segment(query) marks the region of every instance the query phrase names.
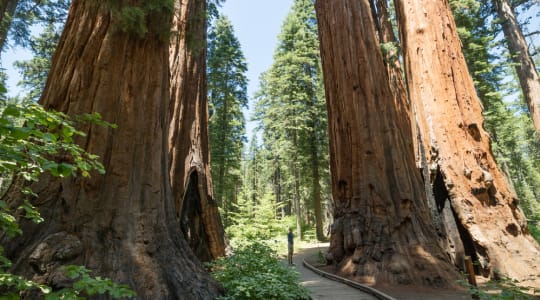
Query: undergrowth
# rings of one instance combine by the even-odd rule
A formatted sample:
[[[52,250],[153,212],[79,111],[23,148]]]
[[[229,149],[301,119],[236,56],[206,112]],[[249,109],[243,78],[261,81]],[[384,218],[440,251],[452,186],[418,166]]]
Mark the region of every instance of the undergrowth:
[[[458,284],[468,289],[469,294],[471,295],[472,299],[487,300],[531,300],[540,298],[540,289],[520,285],[519,281],[503,276],[496,280],[491,280],[488,282],[477,287],[472,285],[466,280],[458,280]]]
[[[211,271],[212,276],[223,285],[227,292],[225,296],[221,297],[222,300],[243,299],[309,299],[309,294],[306,288],[298,284],[298,273],[280,261],[276,251],[266,243],[255,241],[248,241],[250,242],[239,243],[232,256],[220,258],[213,262],[208,264]]]

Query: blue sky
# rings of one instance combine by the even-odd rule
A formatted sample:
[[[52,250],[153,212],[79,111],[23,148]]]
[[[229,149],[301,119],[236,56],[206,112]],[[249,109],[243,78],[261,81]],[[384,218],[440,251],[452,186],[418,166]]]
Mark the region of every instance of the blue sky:
[[[259,75],[271,67],[274,51],[277,45],[277,37],[281,29],[281,26],[292,5],[293,0],[226,0],[220,9],[220,13],[226,16],[232,23],[235,34],[239,41],[248,65],[248,95],[252,100],[254,93],[259,89]],[[251,138],[251,133],[255,124],[248,122],[246,127],[247,135],[247,139]],[[249,103],[250,108],[246,113],[246,120],[251,119],[251,109],[254,103],[251,99]]]
[[[248,64],[248,71],[247,75],[250,80],[248,90],[250,95],[258,89],[258,80],[259,74],[267,70],[272,63],[273,54],[277,43],[277,38],[284,20],[292,5],[292,0],[227,0],[220,9],[220,13],[228,17],[232,24],[237,38],[240,42],[244,55]]]
[[[15,61],[20,60],[29,60],[32,56],[30,51],[23,49],[19,47],[10,47],[1,54],[1,67],[6,69],[6,72],[8,76],[7,82],[8,94],[10,96],[15,96],[18,94],[22,94],[20,89],[17,85],[21,78],[17,71],[16,71],[12,65]]]

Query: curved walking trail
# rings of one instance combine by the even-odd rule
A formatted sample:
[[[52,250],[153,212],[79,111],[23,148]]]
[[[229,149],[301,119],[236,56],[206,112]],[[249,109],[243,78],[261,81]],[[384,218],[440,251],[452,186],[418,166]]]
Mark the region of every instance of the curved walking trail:
[[[413,300],[429,300],[433,299],[448,300],[461,300],[470,299],[470,297],[465,291],[455,291],[436,289],[427,289],[415,286],[386,288],[382,291],[364,285],[349,281],[350,284],[360,288],[355,288],[344,283],[348,279],[340,278],[337,281],[326,278],[309,269],[309,265],[316,264],[319,250],[325,253],[328,247],[328,243],[305,245],[303,249],[295,249],[295,254],[293,260],[295,265],[294,268],[300,273],[300,283],[311,291],[311,297],[315,300],[321,299],[344,300],[368,300],[383,299],[390,300],[394,299]],[[308,262],[308,267],[304,266],[304,261]],[[338,277],[331,274],[328,276]],[[316,269],[317,273],[321,271]]]
[[[366,293],[342,283],[322,277],[311,270],[304,266],[303,261],[308,258],[316,257],[319,250],[315,244],[313,248],[305,248],[298,251],[293,258],[296,270],[300,273],[300,283],[311,291],[311,297],[315,300],[321,299],[346,300],[374,300],[379,299],[372,295],[367,293]],[[321,251],[325,251],[326,247],[320,247]]]

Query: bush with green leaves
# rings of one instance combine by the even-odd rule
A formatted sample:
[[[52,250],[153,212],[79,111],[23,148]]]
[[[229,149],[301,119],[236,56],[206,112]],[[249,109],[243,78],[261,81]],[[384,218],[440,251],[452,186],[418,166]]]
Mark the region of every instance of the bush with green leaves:
[[[519,281],[503,276],[495,280],[491,280],[485,284],[477,287],[472,285],[466,280],[458,280],[458,284],[468,289],[469,294],[475,299],[486,300],[529,300],[538,299],[540,294],[540,289],[525,286],[521,285]]]
[[[286,217],[286,220],[280,220],[275,218],[275,211],[272,194],[265,194],[260,200],[256,208],[252,202],[243,195],[238,199],[238,203],[234,205],[234,211],[230,212],[231,220],[231,224],[226,229],[227,236],[231,239],[236,240],[269,240],[277,236],[285,236],[287,231],[287,225],[296,223],[294,217]]]
[[[533,219],[529,220],[528,221],[528,228],[531,234],[535,239],[536,241],[540,243],[540,215],[536,216]]]
[[[280,261],[276,252],[267,244],[260,242],[248,242],[238,246],[235,250],[233,255],[221,258],[209,264],[213,277],[223,285],[227,292],[225,296],[221,298],[229,300],[236,299],[263,299],[267,300],[272,299],[309,299],[309,294],[306,288],[298,284],[298,273]]]
[[[88,153],[74,142],[75,136],[83,137],[84,133],[76,129],[77,122],[90,122],[94,124],[114,127],[114,125],[104,122],[98,114],[86,115],[73,119],[59,112],[48,111],[36,103],[20,103],[7,101],[5,86],[0,82],[0,232],[9,237],[23,234],[15,216],[20,215],[38,224],[43,221],[39,213],[29,200],[24,200],[20,206],[13,208],[3,199],[7,189],[12,183],[12,177],[24,183],[16,186],[27,197],[35,196],[28,184],[37,181],[42,173],[48,172],[55,177],[79,176],[88,177],[93,170],[103,174],[105,171],[97,156]],[[65,266],[65,275],[73,281],[72,287],[56,291],[47,286],[10,273],[11,261],[3,256],[3,247],[0,247],[0,299],[19,299],[22,293],[29,292],[40,294],[45,300],[64,299],[78,299],[99,294],[109,294],[112,298],[131,297],[136,294],[127,286],[113,283],[110,279],[90,276],[91,271],[81,266]]]

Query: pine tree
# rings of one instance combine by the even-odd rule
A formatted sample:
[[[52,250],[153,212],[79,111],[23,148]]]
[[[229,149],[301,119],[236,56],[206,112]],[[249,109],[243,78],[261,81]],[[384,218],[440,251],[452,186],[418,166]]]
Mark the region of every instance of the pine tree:
[[[3,50],[9,36],[13,40],[14,44],[25,46],[30,45],[32,40],[30,32],[32,25],[40,24],[63,23],[66,18],[70,0],[50,0],[44,1],[22,0],[3,0],[0,4],[0,51]]]
[[[18,68],[19,68],[23,78],[18,84],[23,87],[26,93],[25,100],[37,101],[39,98],[44,87],[51,65],[51,61],[59,39],[62,29],[57,27],[53,24],[49,24],[39,36],[33,39],[33,40],[30,44],[30,48],[34,56],[32,59],[25,61],[17,61],[13,64]]]
[[[540,77],[529,52],[528,45],[523,34],[514,11],[514,6],[512,6],[517,4],[509,0],[495,0],[495,7],[505,38],[506,43],[512,59],[521,88],[522,93],[528,108],[529,113],[535,127],[538,132],[540,139]]]
[[[242,182],[240,172],[242,151],[245,138],[245,121],[242,109],[247,107],[247,79],[245,75],[247,65],[238,40],[235,36],[232,25],[225,16],[220,16],[217,20],[209,35],[207,72],[208,76],[208,95],[211,113],[209,128],[210,136],[210,146],[212,173],[216,198],[224,213],[225,226],[229,225],[228,213],[234,206]]]
[[[313,0],[297,0],[283,24],[272,67],[261,77],[261,90],[258,95],[258,101],[256,109],[256,117],[261,123],[264,130],[263,139],[266,148],[273,154],[272,163],[274,167],[274,180],[276,191],[277,202],[287,199],[291,199],[297,219],[297,235],[301,236],[302,221],[311,222],[309,214],[313,210],[317,237],[323,239],[322,225],[323,221],[321,202],[325,193],[321,184],[328,169],[325,160],[327,156],[326,113],[322,87],[317,28]],[[306,192],[301,187],[309,187]]]

